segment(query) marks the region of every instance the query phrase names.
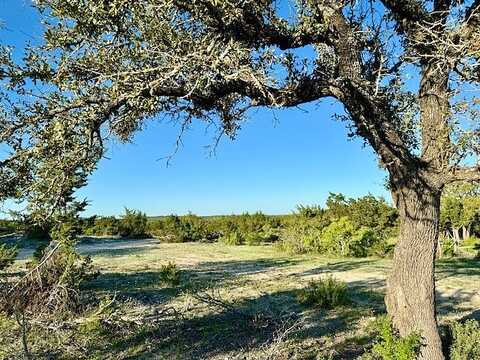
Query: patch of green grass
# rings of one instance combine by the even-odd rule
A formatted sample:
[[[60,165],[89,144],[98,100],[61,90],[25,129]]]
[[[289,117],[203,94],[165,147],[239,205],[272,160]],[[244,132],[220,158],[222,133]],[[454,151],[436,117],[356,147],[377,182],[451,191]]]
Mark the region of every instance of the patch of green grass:
[[[297,300],[302,304],[310,306],[315,306],[326,309],[332,309],[342,305],[346,305],[350,300],[346,283],[338,280],[331,276],[315,281],[312,281],[307,288],[300,290],[297,296]]]

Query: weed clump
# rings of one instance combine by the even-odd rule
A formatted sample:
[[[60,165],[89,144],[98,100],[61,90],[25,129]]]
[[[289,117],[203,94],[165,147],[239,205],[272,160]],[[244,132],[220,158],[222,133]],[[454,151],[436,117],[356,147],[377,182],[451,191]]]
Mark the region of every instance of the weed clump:
[[[473,320],[469,320],[464,323],[453,323],[450,327],[452,338],[452,344],[450,350],[450,356],[451,360],[480,359],[480,322]]]
[[[160,271],[160,275],[161,281],[167,284],[172,286],[176,286],[180,284],[181,272],[175,263],[171,262],[168,262],[170,263],[161,266]]]
[[[331,276],[311,282],[307,288],[300,290],[297,296],[297,300],[303,305],[314,306],[326,309],[332,309],[339,306],[347,304],[350,300],[346,283],[338,280]]]
[[[415,360],[420,352],[421,342],[421,337],[418,333],[413,333],[405,337],[400,337],[393,327],[390,318],[386,316],[382,316],[374,321],[372,325],[372,329],[376,336],[375,342],[371,350],[362,356],[360,360]]]

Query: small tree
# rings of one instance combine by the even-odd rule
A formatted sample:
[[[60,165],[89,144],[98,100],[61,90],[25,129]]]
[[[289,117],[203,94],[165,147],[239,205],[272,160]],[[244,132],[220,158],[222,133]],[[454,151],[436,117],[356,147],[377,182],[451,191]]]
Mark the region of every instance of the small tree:
[[[146,214],[136,210],[125,208],[125,213],[121,220],[120,225],[120,235],[124,237],[135,238],[143,238],[147,236],[147,224],[148,220]]]

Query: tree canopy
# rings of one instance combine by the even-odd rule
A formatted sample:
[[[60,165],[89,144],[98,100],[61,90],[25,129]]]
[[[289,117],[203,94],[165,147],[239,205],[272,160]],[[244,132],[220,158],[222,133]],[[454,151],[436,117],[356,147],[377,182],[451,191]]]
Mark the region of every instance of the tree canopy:
[[[479,63],[479,1],[317,1],[309,0],[287,1],[145,0],[132,2],[123,0],[99,1],[60,0],[38,0],[33,3],[43,15],[45,30],[42,45],[28,48],[22,63],[13,62],[8,46],[2,49],[0,75],[4,85],[0,129],[1,140],[8,150],[1,162],[1,196],[25,199],[34,207],[49,211],[70,199],[72,189],[82,186],[105,152],[106,142],[114,137],[125,142],[150,119],[158,115],[179,120],[184,130],[197,119],[218,125],[219,133],[234,137],[251,107],[292,107],[329,97],[344,104],[352,135],[360,135],[376,150],[383,165],[395,176],[400,176],[406,166],[430,170],[440,176],[438,182],[480,178],[476,166],[459,170],[466,156],[478,155],[478,96],[472,89],[477,89],[480,71]],[[422,117],[422,103],[434,102],[444,114],[436,120]],[[415,90],[411,80],[419,77],[419,71],[430,74],[435,81],[424,79]],[[440,139],[435,146],[430,144],[431,138]],[[430,94],[436,89],[440,97]]]

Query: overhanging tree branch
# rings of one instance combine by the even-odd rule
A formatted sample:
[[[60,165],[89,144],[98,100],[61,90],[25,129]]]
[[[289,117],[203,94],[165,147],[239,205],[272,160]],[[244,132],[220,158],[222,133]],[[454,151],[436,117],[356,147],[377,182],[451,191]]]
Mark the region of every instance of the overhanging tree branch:
[[[480,182],[480,163],[479,165],[472,167],[458,168],[452,169],[447,178],[447,183],[466,181],[469,182]]]
[[[429,17],[428,13],[421,2],[417,0],[381,0],[382,4],[389,10],[392,16],[397,22],[397,28],[401,33],[406,32],[410,30],[415,27],[416,23],[425,21]]]

